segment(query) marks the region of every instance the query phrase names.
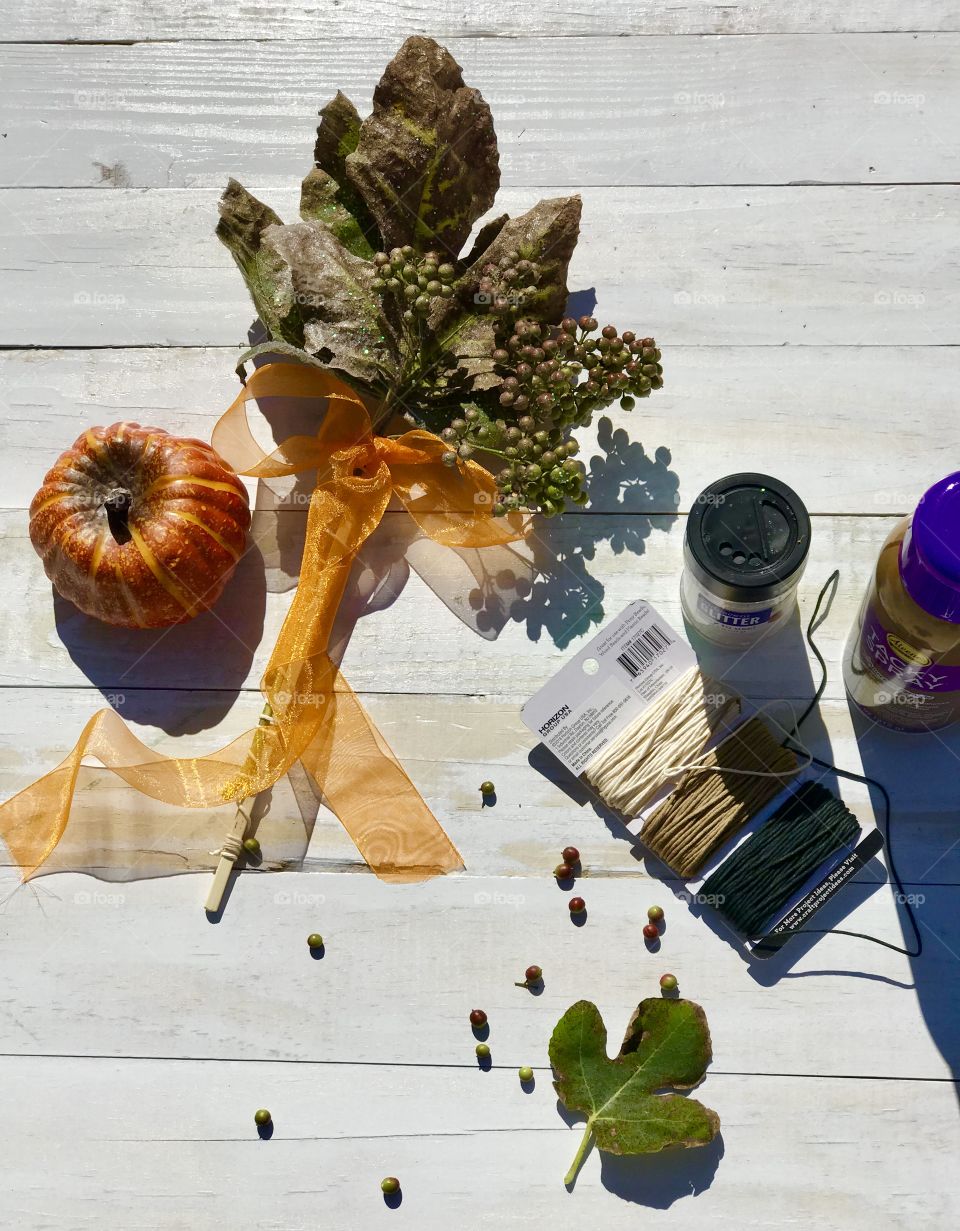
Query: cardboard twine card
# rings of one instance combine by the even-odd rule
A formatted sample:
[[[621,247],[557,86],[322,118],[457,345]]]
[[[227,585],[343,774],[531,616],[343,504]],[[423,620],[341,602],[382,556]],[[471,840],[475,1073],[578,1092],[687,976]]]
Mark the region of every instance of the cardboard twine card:
[[[569,770],[578,776],[594,757],[653,702],[674,680],[697,663],[694,652],[649,603],[639,600],[632,603],[555,674],[523,707],[522,717],[525,724]]]

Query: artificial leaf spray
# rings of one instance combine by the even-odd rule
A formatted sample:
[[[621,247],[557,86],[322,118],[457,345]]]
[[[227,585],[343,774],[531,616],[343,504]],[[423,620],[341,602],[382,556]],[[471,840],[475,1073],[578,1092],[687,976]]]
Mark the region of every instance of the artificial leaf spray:
[[[497,474],[494,516],[527,509],[551,515],[586,502],[585,473],[571,429],[588,424],[596,411],[618,400],[626,411],[663,384],[660,355],[654,339],[599,324],[592,316],[565,317],[567,268],[579,235],[580,196],[542,200],[519,217],[498,216],[481,227],[471,248],[464,249],[476,221],[493,205],[500,179],[496,137],[489,108],[479,92],[464,85],[459,66],[445,49],[429,38],[411,37],[391,61],[374,93],[372,113],[364,120],[341,92],[322,110],[312,169],[303,181],[299,222],[287,224],[233,179],[221,199],[218,235],[234,255],[270,340],[261,349],[291,353],[302,361],[333,369],[373,406],[375,432],[396,419],[438,433],[447,446],[443,461],[452,468],[474,456]]]

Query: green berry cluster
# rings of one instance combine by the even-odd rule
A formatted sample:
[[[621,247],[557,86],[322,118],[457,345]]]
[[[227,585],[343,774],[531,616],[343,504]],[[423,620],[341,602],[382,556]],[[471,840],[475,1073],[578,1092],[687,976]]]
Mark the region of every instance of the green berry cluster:
[[[583,488],[585,473],[583,466],[573,458],[579,450],[579,443],[573,438],[565,440],[561,428],[537,428],[536,419],[526,414],[506,430],[507,445],[502,452],[508,461],[496,477],[500,495],[492,510],[497,517],[522,508],[539,509],[545,516],[553,516],[563,511],[567,503],[583,505],[589,497]]]
[[[513,315],[533,303],[537,292],[537,286],[540,276],[540,266],[534,261],[522,258],[519,251],[513,250],[503,255],[496,263],[488,262],[482,268],[475,298],[476,304],[487,304],[492,312],[502,315]]]
[[[583,315],[579,320],[565,318],[558,329],[535,321],[518,319],[510,335],[492,353],[502,375],[498,404],[505,410],[547,417],[558,427],[575,427],[587,423],[594,412],[619,398],[622,409],[632,410],[636,398],[644,398],[663,384],[660,352],[652,338],[638,339],[631,330],[620,335],[614,326],[606,325],[596,337],[597,319]]]
[[[453,282],[456,276],[456,268],[436,252],[417,253],[411,245],[391,249],[389,254],[381,251],[374,255],[375,276],[372,285],[374,291],[382,296],[393,298],[400,310],[404,321],[411,325],[429,312],[432,302],[438,297],[449,300],[453,295]]]
[[[477,449],[498,453],[508,430],[507,422],[503,418],[491,422],[476,405],[469,405],[440,432],[440,438],[451,447],[442,457],[443,462],[450,466],[455,465],[458,458],[469,459]]]
[[[567,503],[585,504],[583,468],[571,459],[578,448],[575,440],[566,438],[569,429],[588,423],[595,412],[619,398],[622,409],[633,409],[636,397],[645,397],[663,384],[659,350],[652,338],[638,339],[630,330],[620,334],[611,324],[596,334],[597,320],[586,315],[577,320],[565,318],[558,328],[520,317],[492,353],[501,380],[497,397],[500,413],[514,420],[505,429],[506,446],[501,452],[506,462],[497,479],[502,494],[492,510],[498,516],[522,507],[538,509],[547,516],[562,512]]]
[[[493,369],[483,386],[472,389],[468,374],[451,355],[431,353],[428,381],[419,355],[427,351],[428,328],[424,324],[434,305],[457,295],[458,267],[433,250],[421,254],[408,245],[375,254],[373,288],[383,299],[386,312],[400,322],[418,359],[401,373],[399,401],[406,421],[432,428],[444,422],[440,434],[447,448],[442,461],[452,467],[478,453],[502,460],[493,515],[528,509],[552,516],[587,501],[584,467],[573,458],[580,448],[569,432],[590,422],[595,412],[617,400],[625,411],[663,385],[660,354],[654,340],[607,325],[600,331],[594,317],[566,318],[556,327],[531,318],[541,272],[538,264],[513,250],[482,266],[473,299],[497,316],[492,352]]]

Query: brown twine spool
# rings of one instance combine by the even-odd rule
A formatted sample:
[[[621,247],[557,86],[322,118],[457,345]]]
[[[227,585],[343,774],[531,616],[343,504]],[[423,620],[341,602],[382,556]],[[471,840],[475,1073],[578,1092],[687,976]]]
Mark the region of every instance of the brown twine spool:
[[[722,843],[765,806],[799,770],[796,755],[779,744],[765,723],[753,717],[702,758],[701,763],[685,773],[672,793],[645,821],[639,834],[647,848],[684,879],[695,875]]]

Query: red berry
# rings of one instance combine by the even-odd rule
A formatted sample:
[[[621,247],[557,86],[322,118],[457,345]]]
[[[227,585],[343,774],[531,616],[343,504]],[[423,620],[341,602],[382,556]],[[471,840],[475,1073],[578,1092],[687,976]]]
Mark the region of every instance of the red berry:
[[[676,990],[678,983],[677,977],[671,973],[666,973],[661,976],[659,981],[662,989],[668,991]]]
[[[574,875],[573,868],[568,864],[562,863],[555,868],[554,876],[559,880],[566,880],[571,879]]]
[[[580,897],[574,897],[569,900],[568,906],[571,914],[578,914],[584,912],[586,908],[585,900]]]
[[[470,1012],[469,1019],[473,1027],[481,1027],[487,1023],[487,1014],[481,1009],[475,1009]]]
[[[655,925],[650,923],[643,927],[643,936],[649,940],[655,940],[659,938],[659,931]]]
[[[542,970],[539,966],[531,965],[525,970],[525,978],[530,983],[536,983],[542,978]]]
[[[565,865],[574,865],[578,863],[580,859],[580,854],[577,848],[572,846],[568,846],[563,849],[562,854],[562,858]]]

